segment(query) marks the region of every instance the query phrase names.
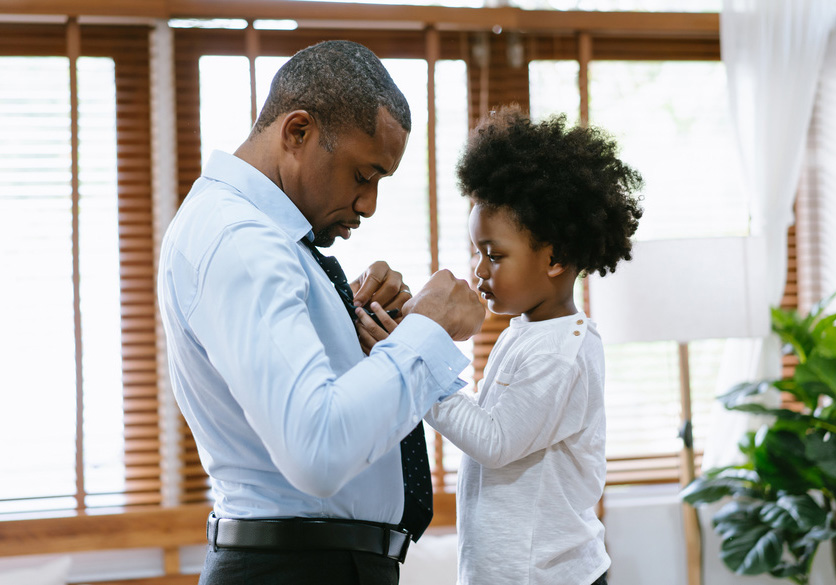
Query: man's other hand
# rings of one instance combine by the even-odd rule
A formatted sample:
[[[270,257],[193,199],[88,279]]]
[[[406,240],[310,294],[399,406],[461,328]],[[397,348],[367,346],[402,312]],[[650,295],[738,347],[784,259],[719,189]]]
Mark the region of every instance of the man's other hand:
[[[444,328],[454,341],[465,341],[478,332],[485,317],[485,308],[476,293],[465,280],[458,279],[448,270],[440,270],[431,277],[425,286],[404,304],[401,310],[404,315],[411,313],[421,314],[435,321]]]

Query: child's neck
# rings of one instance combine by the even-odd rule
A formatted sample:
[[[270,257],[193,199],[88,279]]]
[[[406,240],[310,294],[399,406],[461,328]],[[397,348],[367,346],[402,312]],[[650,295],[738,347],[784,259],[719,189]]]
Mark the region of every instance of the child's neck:
[[[523,321],[531,322],[542,321],[572,315],[578,312],[574,302],[573,295],[569,295],[548,299],[520,316]]]

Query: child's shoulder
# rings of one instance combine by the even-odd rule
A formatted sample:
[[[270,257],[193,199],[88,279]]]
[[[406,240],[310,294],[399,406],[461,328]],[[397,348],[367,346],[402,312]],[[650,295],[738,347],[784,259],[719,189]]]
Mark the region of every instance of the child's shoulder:
[[[584,345],[590,341],[594,343],[598,336],[594,326],[582,311],[573,315],[531,323],[513,319],[508,329],[509,336],[508,343],[512,344],[518,358],[524,358],[528,356],[544,356],[563,361],[574,361]]]

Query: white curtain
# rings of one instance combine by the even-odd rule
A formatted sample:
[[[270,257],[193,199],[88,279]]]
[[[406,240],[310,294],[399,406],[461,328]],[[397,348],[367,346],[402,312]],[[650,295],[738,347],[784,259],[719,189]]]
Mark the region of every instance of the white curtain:
[[[836,292],[836,202],[836,27],[831,34],[822,70],[808,135],[806,156],[796,206],[796,243],[798,260],[799,310],[806,314],[812,305],[831,293]]]
[[[828,38],[836,20],[836,2],[832,0],[724,0],[720,23],[722,60],[726,66],[732,119],[739,149],[743,187],[750,200],[752,235],[766,237],[768,262],[765,286],[770,305],[780,305],[786,276],[786,233],[793,220],[793,204],[799,180],[809,123]],[[718,382],[718,393],[723,393],[737,382],[780,376],[780,347],[776,338],[771,336],[764,340],[729,340]],[[761,423],[753,417],[724,411],[717,407],[706,445],[703,468],[735,463],[739,456],[736,445],[742,434]],[[767,405],[776,405],[779,396],[764,397]]]

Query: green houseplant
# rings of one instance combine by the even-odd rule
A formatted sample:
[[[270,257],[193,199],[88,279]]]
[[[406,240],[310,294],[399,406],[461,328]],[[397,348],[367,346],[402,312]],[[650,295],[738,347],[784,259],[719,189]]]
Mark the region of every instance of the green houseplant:
[[[786,352],[797,356],[798,364],[792,376],[782,379],[740,383],[718,398],[727,409],[767,415],[772,422],[745,436],[739,444],[745,463],[707,470],[682,491],[682,499],[693,506],[727,498],[728,502],[712,518],[713,527],[721,539],[721,558],[729,569],[740,575],[768,574],[807,585],[814,556],[821,543],[830,542],[836,564],[836,359],[836,314],[824,314],[836,293],[813,307],[808,315],[802,317],[797,312],[772,309],[772,328],[781,338]],[[791,409],[770,409],[746,399],[774,389],[791,394],[801,407]]]

